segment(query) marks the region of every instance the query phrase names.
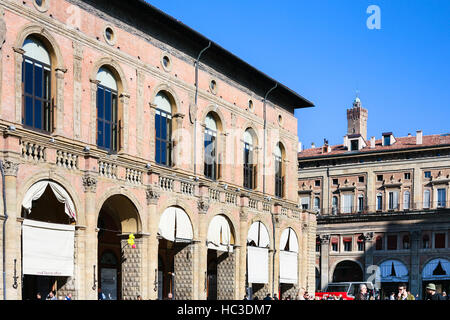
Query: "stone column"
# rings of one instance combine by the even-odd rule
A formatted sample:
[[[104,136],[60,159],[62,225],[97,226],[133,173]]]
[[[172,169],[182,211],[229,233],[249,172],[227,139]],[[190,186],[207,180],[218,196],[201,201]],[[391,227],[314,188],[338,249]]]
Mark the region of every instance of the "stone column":
[[[175,286],[174,295],[176,300],[190,300],[194,299],[194,259],[193,255],[194,251],[194,247],[199,244],[194,244],[190,243],[179,249],[174,249],[174,264],[175,282]]]
[[[196,259],[198,271],[197,276],[198,284],[198,300],[206,300],[206,290],[205,286],[207,267],[207,259],[208,249],[206,244],[207,234],[207,219],[206,214],[209,208],[209,204],[205,199],[201,199],[198,203],[199,217],[199,227],[198,238],[199,242],[196,244],[198,255],[198,259]]]
[[[19,211],[17,213],[17,175],[19,167],[19,163],[18,160],[11,160],[7,159],[2,161],[3,170],[5,175],[5,187],[6,207],[8,218],[6,221],[5,230],[5,242],[6,280],[6,300],[17,300],[21,299],[21,224],[16,220],[21,216]],[[14,279],[14,275],[19,278]]]
[[[327,289],[326,288],[328,284],[328,279],[329,268],[328,270],[329,262],[329,251],[330,235],[326,234],[325,235],[321,235],[319,236],[320,242],[320,263],[321,285],[321,290]]]
[[[217,251],[218,262],[217,269],[217,300],[235,300],[235,294],[234,285],[236,281],[235,264],[235,252],[223,252]]]
[[[143,237],[136,237],[135,240],[136,247],[134,248],[128,244],[128,235],[123,234],[121,241],[121,251],[123,260],[122,265],[122,300],[136,300],[138,295],[142,295],[141,290],[141,271],[143,243]]]
[[[56,115],[55,120],[57,122],[52,124],[55,129],[55,134],[60,136],[64,136],[64,77],[67,70],[66,68],[61,68],[59,67],[55,69],[56,89],[55,101],[56,107]]]
[[[364,233],[363,238],[364,236],[364,248],[365,252],[364,257],[364,271],[363,269],[364,279],[367,281],[370,276],[375,272],[370,266],[372,266],[374,262],[373,263],[374,245],[374,241],[375,237],[373,232],[367,232],[369,233]]]
[[[83,183],[85,195],[85,214],[86,218],[85,241],[85,275],[84,279],[85,287],[84,297],[81,299],[88,300],[98,300],[97,291],[100,285],[98,277],[98,254],[97,223],[96,200],[97,178],[95,174],[91,172],[87,172],[83,177]]]
[[[82,87],[82,70],[83,52],[83,48],[81,44],[77,42],[73,42],[74,55],[73,68],[73,78],[74,83],[73,92],[73,135],[74,139],[79,140],[81,139],[81,126],[82,94],[83,94]]]
[[[22,124],[22,110],[23,106],[22,101],[22,72],[23,56],[25,52],[22,48],[13,48],[14,53],[15,69],[15,122],[18,124]]]
[[[246,292],[246,282],[247,266],[246,262],[247,254],[247,245],[248,223],[248,214],[245,209],[241,208],[240,215],[240,228],[239,233],[240,237],[239,241],[240,243],[239,252],[239,256],[237,257],[239,260],[238,275],[237,279],[238,283],[238,298],[241,299],[243,298]]]
[[[422,298],[422,279],[420,271],[420,261],[419,250],[420,246],[421,230],[415,230],[411,232],[411,248],[410,252],[411,256],[409,287],[410,292],[415,296],[419,293],[419,298]]]
[[[146,193],[147,201],[148,223],[148,229],[150,234],[148,238],[148,259],[145,264],[147,265],[146,271],[148,274],[148,289],[146,293],[148,299],[152,300],[156,300],[158,297],[158,280],[157,276],[158,268],[158,251],[159,241],[157,237],[157,234],[159,222],[158,217],[159,217],[157,204],[160,197],[159,189],[153,185],[148,187]]]
[[[126,93],[122,93],[120,94],[119,95],[119,102],[122,106],[122,127],[118,129],[121,131],[120,138],[121,136],[122,141],[119,141],[120,145],[122,146],[121,150],[124,154],[129,152],[129,105],[130,95]]]
[[[94,79],[90,79],[90,84],[91,82],[90,89],[91,104],[90,113],[90,123],[89,128],[90,126],[89,144],[94,145],[98,144],[97,143],[97,93],[98,85],[101,81]]]

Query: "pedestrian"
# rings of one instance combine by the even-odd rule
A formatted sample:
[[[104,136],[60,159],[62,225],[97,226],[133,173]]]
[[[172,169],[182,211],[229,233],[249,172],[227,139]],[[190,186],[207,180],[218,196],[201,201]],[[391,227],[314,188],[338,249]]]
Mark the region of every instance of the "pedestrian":
[[[279,297],[278,299],[276,292],[273,297],[273,300],[279,300]]]
[[[395,295],[394,291],[393,293],[392,291],[389,297],[389,300],[396,300]]]
[[[47,294],[46,300],[57,300],[57,298],[52,290],[51,290],[48,295]]]
[[[272,297],[271,299],[269,292],[263,300],[272,300]]]
[[[426,300],[448,300],[443,297],[443,296],[436,292],[436,288],[435,284],[431,283],[429,283],[426,287],[426,291],[427,293],[425,299]]]
[[[369,295],[367,291],[367,286],[364,284],[360,284],[359,291],[359,292],[355,298],[355,300],[367,300],[369,299]]]
[[[258,296],[256,296],[252,299],[255,300],[259,300]]]
[[[249,300],[248,297],[247,293],[246,295],[245,293],[243,300]]]
[[[106,300],[106,297],[104,293],[103,293],[101,288],[99,286],[98,291],[98,300]]]
[[[406,284],[403,283],[398,286],[398,292],[396,300],[415,300],[415,297],[411,294],[408,291],[407,293],[407,288]]]
[[[37,292],[36,296],[36,300],[42,300],[42,297],[40,292]]]
[[[141,295],[137,295],[137,300],[142,300],[142,299]]]
[[[72,296],[71,293],[69,293],[65,296],[65,300],[72,300]]]
[[[173,294],[170,292],[169,291],[167,298],[169,300],[173,300]]]

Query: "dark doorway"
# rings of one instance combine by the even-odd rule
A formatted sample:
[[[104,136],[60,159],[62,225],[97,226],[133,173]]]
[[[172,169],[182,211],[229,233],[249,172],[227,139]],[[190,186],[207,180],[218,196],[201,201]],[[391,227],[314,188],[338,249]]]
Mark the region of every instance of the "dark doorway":
[[[363,281],[363,273],[361,267],[356,262],[350,261],[343,261],[339,263],[338,264],[335,269],[333,275],[333,282],[359,282]]]

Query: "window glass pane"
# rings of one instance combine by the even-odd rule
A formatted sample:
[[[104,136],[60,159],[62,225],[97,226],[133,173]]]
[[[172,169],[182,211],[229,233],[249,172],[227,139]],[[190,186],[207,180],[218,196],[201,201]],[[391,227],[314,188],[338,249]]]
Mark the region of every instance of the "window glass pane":
[[[24,76],[25,78],[23,80],[25,88],[25,93],[32,94],[33,94],[33,65],[31,62],[27,61],[25,61],[24,66]]]
[[[42,98],[43,96],[43,70],[41,66],[35,65],[34,74],[35,87],[35,91],[34,93],[36,97],[38,97]]]
[[[104,125],[103,121],[99,120],[97,122],[97,132],[98,130],[97,137],[97,145],[100,147],[104,147]]]
[[[34,109],[35,113],[34,118],[34,127],[38,129],[43,129],[42,123],[43,115],[43,105],[41,100],[37,99],[35,99],[34,104]]]
[[[30,97],[25,97],[25,125],[29,126],[33,126],[33,118],[34,114],[33,109],[33,99]]]
[[[166,164],[167,150],[167,143],[162,141],[161,144],[161,153],[160,160],[161,162],[159,163],[166,165],[167,163]]]
[[[102,87],[98,87],[97,94],[97,109],[98,115],[97,113],[98,118],[103,119],[104,119],[104,91]]]
[[[156,139],[155,152],[155,160],[157,163],[161,163],[161,143],[159,139]]]
[[[44,90],[43,95],[44,99],[48,99],[47,100],[51,98],[50,95],[50,71],[48,70],[44,70],[44,84],[43,82]]]
[[[104,107],[104,116],[105,120],[110,121],[112,121],[112,102],[111,91],[110,91],[106,89],[104,92],[105,92]]]
[[[118,104],[117,93],[116,95],[113,91],[112,96],[112,121],[117,124],[118,120]]]
[[[112,128],[110,123],[106,122],[105,121],[104,128],[104,147],[108,149],[111,149],[111,136]]]
[[[167,137],[168,128],[166,119],[163,117],[162,116],[161,123],[161,130],[160,134],[161,134],[160,138],[164,140],[167,140],[168,135]]]

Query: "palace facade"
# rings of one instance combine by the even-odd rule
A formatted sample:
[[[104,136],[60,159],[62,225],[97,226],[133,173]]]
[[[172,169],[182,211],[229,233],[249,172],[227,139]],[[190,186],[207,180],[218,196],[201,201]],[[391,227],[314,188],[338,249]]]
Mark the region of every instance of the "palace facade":
[[[316,214],[298,208],[297,177],[297,122],[293,110],[312,106],[311,102],[261,72],[195,31],[143,1],[33,0],[21,1],[5,0],[0,3],[0,129],[0,153],[2,177],[0,252],[3,261],[0,297],[4,299],[34,299],[38,291],[44,296],[53,289],[59,299],[70,292],[74,299],[97,299],[100,291],[109,299],[163,299],[171,295],[176,299],[241,299],[246,292],[262,297],[268,293],[294,296],[301,287],[313,292],[315,283],[314,260]]]

